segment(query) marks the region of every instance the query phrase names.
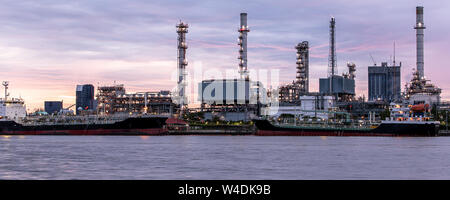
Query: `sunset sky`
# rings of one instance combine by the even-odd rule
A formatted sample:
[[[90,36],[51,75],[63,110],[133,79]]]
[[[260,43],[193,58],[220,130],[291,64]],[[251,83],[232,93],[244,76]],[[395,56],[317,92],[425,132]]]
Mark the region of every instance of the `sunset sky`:
[[[303,41],[310,41],[310,91],[318,91],[318,79],[327,76],[329,33],[329,21],[331,16],[336,17],[337,57],[339,73],[346,72],[346,62],[353,62],[357,65],[356,78],[357,96],[367,95],[367,67],[373,64],[370,54],[378,64],[391,61],[394,40],[396,44],[396,61],[402,63],[402,87],[409,80],[416,61],[415,30],[415,6],[424,6],[425,36],[425,76],[443,90],[442,96],[444,100],[450,99],[449,57],[450,47],[450,1],[385,0],[363,1],[336,0],[330,1],[285,0],[271,1],[260,0],[256,1],[170,0],[135,1],[130,0],[30,1],[3,0],[0,6],[0,80],[9,80],[11,97],[22,97],[30,110],[43,106],[44,100],[64,100],[65,107],[75,102],[75,88],[77,84],[107,85],[115,83],[124,84],[128,92],[169,90],[176,86],[172,76],[176,70],[177,42],[176,23],[181,20],[189,24],[187,57],[189,62],[188,68],[201,65],[203,69],[216,69],[222,71],[229,69],[237,70],[239,13],[247,12],[250,31],[248,35],[248,67],[250,71],[264,69],[280,69],[280,83],[289,83],[295,78],[296,44]]]

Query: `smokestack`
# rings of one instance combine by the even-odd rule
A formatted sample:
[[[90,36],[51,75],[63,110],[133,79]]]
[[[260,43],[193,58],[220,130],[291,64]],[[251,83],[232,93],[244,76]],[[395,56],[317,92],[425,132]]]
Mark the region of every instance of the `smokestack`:
[[[335,19],[333,16],[330,21],[330,42],[329,61],[329,77],[331,77],[337,74],[337,69],[336,56],[335,37]]]
[[[242,26],[247,27],[247,13],[241,13],[240,16],[240,22],[241,28]]]
[[[183,108],[183,106],[187,105],[186,91],[186,73],[185,69],[188,64],[186,57],[186,49],[188,48],[186,42],[186,34],[188,31],[188,24],[184,23],[180,21],[180,23],[176,25],[178,36],[178,46],[177,50],[178,55],[177,66],[178,70],[177,91],[178,102],[180,106],[180,114],[182,114]]]
[[[416,29],[416,46],[417,50],[416,54],[417,62],[417,70],[419,74],[419,77],[422,78],[424,77],[424,31],[425,27],[423,17],[423,8],[422,6],[418,6],[417,8],[416,6],[416,26],[413,28]]]
[[[240,26],[238,32],[240,33],[239,35],[238,44],[240,47],[238,60],[239,58],[239,71],[241,79],[248,79],[247,60],[247,34],[250,30],[248,29],[247,22],[247,13],[241,13],[240,16]]]

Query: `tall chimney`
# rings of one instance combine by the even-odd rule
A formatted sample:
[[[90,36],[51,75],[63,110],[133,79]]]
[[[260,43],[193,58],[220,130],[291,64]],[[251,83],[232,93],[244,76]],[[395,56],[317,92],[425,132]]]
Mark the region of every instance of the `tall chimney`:
[[[238,32],[240,33],[239,35],[238,44],[240,47],[238,60],[239,58],[239,71],[241,79],[248,79],[247,60],[247,34],[250,30],[248,29],[247,22],[247,13],[241,13],[240,16],[240,26]]]
[[[335,19],[333,16],[330,21],[330,40],[329,59],[329,77],[331,77],[337,74],[337,67],[336,56],[335,37]]]
[[[425,27],[423,19],[423,8],[422,6],[418,6],[417,8],[416,6],[416,26],[413,28],[416,29],[416,47],[417,69],[420,78],[424,78],[424,31]]]
[[[186,57],[186,49],[188,48],[186,42],[186,33],[188,33],[188,29],[189,27],[187,23],[184,23],[180,21],[180,23],[176,25],[178,36],[178,46],[177,50],[178,54],[177,65],[178,70],[177,91],[178,102],[180,106],[180,110],[179,111],[181,115],[182,113],[184,108],[187,104],[186,89],[186,67],[188,64]]]

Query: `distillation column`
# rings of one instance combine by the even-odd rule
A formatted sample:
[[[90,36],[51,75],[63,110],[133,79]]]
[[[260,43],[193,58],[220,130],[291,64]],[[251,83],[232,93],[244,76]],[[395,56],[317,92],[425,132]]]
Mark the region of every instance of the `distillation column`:
[[[297,66],[296,83],[299,87],[300,91],[298,92],[303,93],[308,93],[309,91],[309,45],[307,41],[303,41],[303,42],[298,44],[295,48],[297,49],[297,63],[296,61]]]
[[[177,28],[178,38],[178,58],[177,63],[178,67],[178,71],[177,76],[178,74],[177,87],[177,93],[178,103],[180,106],[180,115],[187,104],[186,90],[186,67],[188,64],[186,57],[186,51],[187,47],[186,40],[186,34],[188,31],[188,24],[181,22],[175,27]]]
[[[334,75],[337,74],[337,68],[336,57],[335,38],[335,19],[336,18],[332,17],[330,23],[330,41],[329,60],[329,77]]]
[[[240,78],[248,80],[249,79],[247,65],[247,34],[250,30],[248,29],[247,22],[247,13],[241,13],[240,16],[240,27],[238,31],[239,33],[238,45],[240,46],[238,60],[239,58],[239,70]]]

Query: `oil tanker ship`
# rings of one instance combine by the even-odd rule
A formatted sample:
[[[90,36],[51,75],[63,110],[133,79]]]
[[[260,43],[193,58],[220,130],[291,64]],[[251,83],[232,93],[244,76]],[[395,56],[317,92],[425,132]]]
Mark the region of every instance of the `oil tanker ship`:
[[[120,117],[104,119],[91,119],[73,118],[48,122],[31,121],[22,123],[18,123],[12,120],[0,120],[0,135],[164,135],[168,133],[165,124],[167,117],[141,116],[133,116],[131,117]]]
[[[336,126],[318,125],[312,126],[290,125],[275,125],[267,120],[254,120],[256,128],[257,128],[256,135],[263,136],[438,136],[439,126],[439,122],[429,121],[384,121],[380,124],[372,127],[348,126]]]
[[[273,123],[265,119],[259,119],[253,120],[257,129],[256,135],[263,136],[439,136],[439,121],[434,121],[425,114],[429,112],[429,105],[413,105],[406,107],[402,107],[396,104],[391,104],[390,109],[390,116],[388,120],[384,120],[379,123],[312,123],[289,124],[283,123]]]
[[[163,115],[131,114],[95,115],[27,115],[25,104],[21,98],[8,98],[7,88],[9,83],[5,81],[2,86],[5,86],[5,97],[0,99],[0,135],[163,135],[168,134],[168,130],[166,124],[168,117]]]

